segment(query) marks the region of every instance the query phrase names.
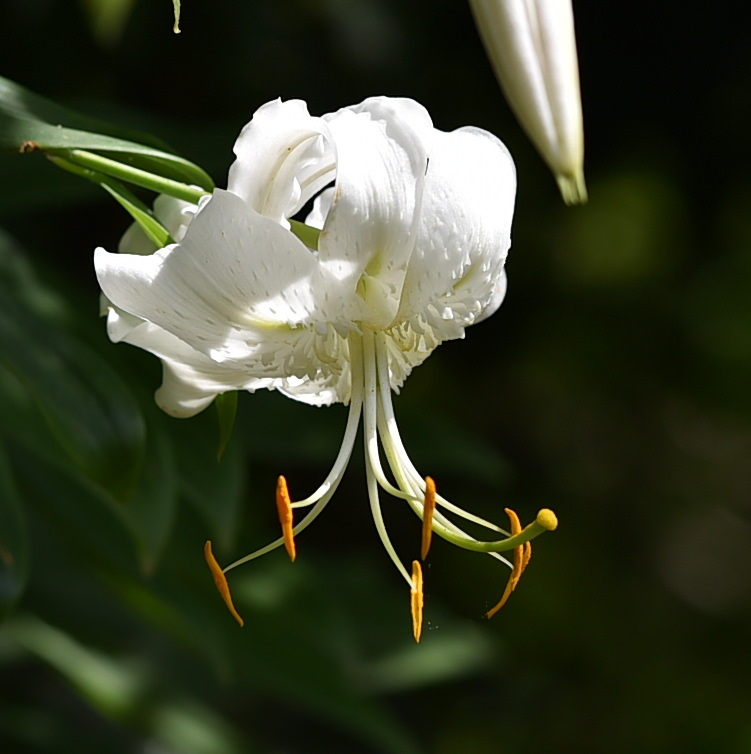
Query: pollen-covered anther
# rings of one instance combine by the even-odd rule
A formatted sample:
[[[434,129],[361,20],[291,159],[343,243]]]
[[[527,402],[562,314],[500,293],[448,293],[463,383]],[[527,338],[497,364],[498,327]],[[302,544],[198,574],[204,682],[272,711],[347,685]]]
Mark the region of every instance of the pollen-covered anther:
[[[497,604],[486,613],[488,619],[492,617],[503,607],[516,587],[521,577],[531,558],[532,550],[530,541],[526,541],[513,549],[513,568],[501,598]],[[518,534],[522,531],[521,523],[516,513],[511,508],[506,508],[505,511],[509,518],[511,526],[511,535],[514,536]],[[555,528],[555,526],[549,527],[545,526],[545,528]]]
[[[422,536],[421,545],[421,559],[424,561],[427,557],[429,551],[432,538],[432,532],[433,516],[436,505],[436,489],[434,481],[431,477],[425,477],[425,491],[423,505]]]
[[[412,570],[411,611],[414,640],[419,643],[422,631],[423,611],[424,600],[423,595],[423,581],[422,570],[419,560],[414,560],[412,564]]]
[[[288,490],[286,479],[282,474],[278,478],[276,493],[276,501],[279,518],[281,525],[285,548],[291,561],[294,562],[296,557],[296,549],[294,540],[293,521],[293,515],[290,496]]]
[[[237,611],[233,603],[227,580],[221,568],[218,564],[213,554],[211,540],[205,542],[204,551],[205,558],[214,579],[215,584],[222,598],[230,612],[240,626],[244,626],[244,621]]]

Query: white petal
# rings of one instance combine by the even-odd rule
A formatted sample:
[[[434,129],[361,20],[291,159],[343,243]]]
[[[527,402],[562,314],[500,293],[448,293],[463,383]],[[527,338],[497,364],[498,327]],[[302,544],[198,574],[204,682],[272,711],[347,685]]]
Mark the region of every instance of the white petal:
[[[528,134],[556,176],[565,200],[574,203],[587,200],[583,174],[583,131],[579,79],[573,16],[570,0],[470,0],[481,36],[505,95]]]
[[[474,322],[476,324],[483,321],[491,316],[498,310],[505,299],[507,291],[507,277],[504,270],[496,282],[490,299],[486,306]]]
[[[95,253],[95,265],[102,291],[119,308],[159,326],[214,360],[265,360],[270,376],[283,373],[282,366],[271,364],[274,348],[293,348],[296,327],[311,320],[317,310],[311,278],[318,268],[315,256],[294,236],[276,223],[255,213],[239,197],[218,189],[195,216],[182,242],[165,248],[150,256],[111,254],[99,248]]]
[[[462,336],[462,328],[473,323],[490,307],[500,303],[499,287],[509,246],[516,187],[515,169],[507,148],[496,138],[484,130],[468,127],[449,133],[435,131],[422,203],[421,220],[400,311],[400,318],[411,321],[419,330],[415,317],[437,329],[438,341]]]
[[[235,144],[236,159],[229,171],[228,190],[241,197],[257,212],[283,224],[302,207],[304,203],[334,179],[334,153],[326,125],[322,119],[310,116],[304,101],[296,100],[284,102],[277,100],[260,107],[242,131]]]
[[[281,393],[295,400],[314,406],[326,406],[339,402],[347,404],[349,402],[351,390],[349,365],[340,375],[327,375],[312,379],[287,378],[282,385],[276,386]]]
[[[217,395],[227,391],[241,389],[252,391],[270,386],[268,380],[252,378],[242,371],[232,370],[214,362],[168,332],[151,323],[134,317],[110,305],[107,314],[107,330],[112,342],[125,342],[151,352],[162,360],[163,370],[163,383],[156,393],[156,402],[166,413],[181,418],[195,415],[211,403]]]
[[[336,146],[337,162],[337,178],[330,208],[319,241],[318,252],[322,265],[343,284],[345,304],[348,295],[357,295],[363,304],[360,312],[344,311],[345,316],[378,327],[388,326],[396,314],[413,243],[427,159],[424,122],[415,117],[415,107],[400,100],[371,100],[356,108],[346,108],[326,118]]]
[[[319,195],[315,197],[311,211],[307,216],[304,221],[308,226],[321,230],[323,227],[332,203],[334,194],[334,187],[323,190]]]

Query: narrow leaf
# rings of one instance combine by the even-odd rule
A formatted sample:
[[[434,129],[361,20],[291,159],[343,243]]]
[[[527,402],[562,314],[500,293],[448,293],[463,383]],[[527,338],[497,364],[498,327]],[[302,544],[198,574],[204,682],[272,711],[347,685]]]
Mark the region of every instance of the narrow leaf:
[[[207,173],[193,163],[162,148],[147,145],[155,142],[151,137],[137,135],[143,143],[104,134],[118,132],[116,128],[79,115],[48,101],[8,80],[0,77],[0,149],[24,154],[40,150],[81,149],[100,152],[145,171],[158,174],[171,179],[200,187],[209,191],[213,189],[213,181]]]
[[[125,186],[121,182],[90,169],[82,167],[60,157],[53,156],[49,158],[58,166],[100,186],[122,206],[140,226],[149,239],[157,248],[161,248],[172,242],[169,232],[165,229],[146,205],[141,201]]]
[[[216,418],[209,412],[205,412],[189,420],[180,422],[179,428],[173,420],[174,433],[180,433],[174,445],[176,451],[183,494],[199,514],[207,526],[206,537],[214,540],[218,548],[224,550],[229,549],[238,530],[240,512],[246,489],[247,467],[242,435],[236,436],[231,444],[227,445],[221,459],[216,458]]]
[[[139,559],[142,572],[147,574],[153,571],[172,531],[178,504],[179,483],[173,450],[169,439],[159,425],[159,420],[150,421],[148,437],[141,472],[134,494],[121,505],[121,511],[138,545]]]
[[[234,426],[237,413],[238,399],[236,390],[218,395],[214,401],[217,409],[219,424],[219,446],[217,452],[217,459],[221,460],[233,433]]]
[[[19,384],[34,401],[45,421],[50,435],[46,444],[54,437],[65,454],[86,477],[106,489],[118,499],[125,499],[132,493],[140,469],[145,439],[145,426],[137,403],[118,375],[97,355],[66,330],[64,316],[54,310],[31,309],[30,302],[43,301],[43,287],[20,274],[13,249],[0,245],[0,364],[15,376]],[[13,426],[4,428],[11,434],[16,430]],[[41,294],[32,299],[31,291],[37,291]],[[7,402],[4,395],[0,404]]]

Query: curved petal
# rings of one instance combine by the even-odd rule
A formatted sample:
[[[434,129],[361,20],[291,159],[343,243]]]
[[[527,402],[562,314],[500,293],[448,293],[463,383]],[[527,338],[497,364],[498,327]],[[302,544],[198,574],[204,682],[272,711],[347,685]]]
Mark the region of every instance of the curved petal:
[[[244,199],[255,211],[286,226],[286,219],[292,216],[312,197],[334,179],[335,158],[327,127],[323,120],[309,115],[306,104],[300,100],[287,101],[275,100],[258,109],[251,120],[243,129],[236,142],[234,150],[237,158],[229,170],[228,190]]]
[[[161,327],[216,361],[265,360],[271,376],[282,375],[286,372],[271,355],[277,346],[294,348],[297,326],[313,321],[318,310],[314,296],[325,292],[325,286],[311,286],[311,278],[317,271],[316,258],[297,238],[274,222],[253,212],[240,198],[226,191],[217,190],[210,200],[197,213],[182,242],[167,247],[150,256],[111,254],[99,248],[95,253],[95,266],[102,291],[116,306]]]
[[[311,211],[309,212],[304,221],[306,225],[321,230],[323,227],[334,197],[334,188],[330,187],[325,189],[315,197]]]
[[[338,374],[329,374],[312,379],[287,378],[282,385],[275,386],[277,390],[289,398],[314,406],[321,407],[330,405],[337,402],[348,404],[351,396],[351,372],[347,363],[346,368]]]
[[[475,320],[473,324],[481,322],[493,315],[498,310],[505,299],[507,291],[507,277],[504,269],[496,282],[490,300],[480,314]]]
[[[360,313],[346,312],[346,316],[378,327],[389,326],[396,314],[413,245],[427,160],[427,152],[425,120],[416,117],[417,106],[379,97],[354,108],[346,108],[326,117],[336,147],[337,163],[336,182],[330,208],[319,239],[318,251],[322,266],[341,282],[345,296],[356,294],[362,302]]]
[[[157,403],[166,413],[179,418],[185,418],[197,414],[209,405],[217,395],[232,390],[242,389],[252,391],[270,386],[270,380],[253,378],[241,371],[230,369],[214,362],[162,328],[126,313],[110,305],[107,311],[107,328],[110,339],[114,342],[125,342],[148,351],[161,359],[163,367],[163,384],[156,392],[155,398]]]
[[[516,186],[514,163],[505,146],[494,136],[480,129],[469,127],[446,133],[435,131],[425,184],[420,225],[401,304],[400,317],[406,320],[422,319],[435,329],[439,340],[461,337],[462,328],[475,322],[488,307],[500,305],[503,267],[509,247]]]
[[[449,338],[436,336],[434,329],[428,326],[417,318],[413,318],[411,323],[402,323],[387,330],[384,344],[388,360],[390,383],[391,388],[398,392],[406,379],[414,368],[424,362],[432,352],[442,341]],[[457,332],[456,337],[462,337],[463,330]]]

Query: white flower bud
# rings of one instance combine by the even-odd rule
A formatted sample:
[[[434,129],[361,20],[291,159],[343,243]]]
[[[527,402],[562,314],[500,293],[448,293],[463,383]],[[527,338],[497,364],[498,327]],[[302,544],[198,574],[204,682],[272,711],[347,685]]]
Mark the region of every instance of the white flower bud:
[[[568,204],[583,203],[587,197],[583,173],[583,130],[578,68],[572,7],[570,0],[469,0],[482,39],[506,98],[529,136],[555,175],[564,201]]]

